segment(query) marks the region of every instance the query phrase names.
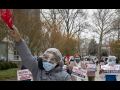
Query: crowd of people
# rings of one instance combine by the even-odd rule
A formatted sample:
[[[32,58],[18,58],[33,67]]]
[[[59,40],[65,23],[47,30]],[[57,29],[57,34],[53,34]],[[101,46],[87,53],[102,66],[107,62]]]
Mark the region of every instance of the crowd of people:
[[[14,42],[16,49],[18,52],[22,60],[23,64],[22,68],[20,69],[27,69],[31,72],[33,77],[33,81],[83,81],[85,80],[78,77],[71,75],[72,71],[74,66],[78,68],[78,69],[82,69],[87,70],[86,65],[81,58],[81,55],[78,53],[74,54],[74,58],[73,56],[70,60],[67,60],[67,56],[63,59],[65,60],[60,59],[62,58],[62,54],[61,53],[58,49],[54,48],[50,48],[45,51],[42,57],[37,58],[32,55],[28,48],[28,47],[25,42],[22,38],[17,28],[13,25],[12,24],[12,29],[9,28],[9,34],[14,37],[15,41]],[[95,72],[97,71],[97,67],[98,63],[105,62],[105,60],[103,59],[99,61],[96,57],[95,59],[91,58],[89,61],[89,64],[94,64],[97,66],[94,69],[94,71],[87,71],[87,75],[86,76],[88,77],[88,81],[94,81],[95,79]],[[99,69],[100,78],[106,81],[114,81],[119,80],[119,75],[104,75],[103,70],[102,68],[101,70],[101,64],[100,67],[100,71]],[[107,63],[108,64],[104,63],[109,66],[113,66],[116,65],[116,60],[114,58],[110,58],[107,62]],[[66,65],[66,70],[64,69],[63,68],[64,65]]]

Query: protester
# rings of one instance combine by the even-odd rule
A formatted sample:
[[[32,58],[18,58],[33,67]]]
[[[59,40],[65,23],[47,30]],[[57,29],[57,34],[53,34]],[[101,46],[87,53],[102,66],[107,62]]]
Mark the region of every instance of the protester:
[[[67,66],[67,56],[65,56],[63,61],[65,66],[66,64]]]
[[[100,68],[101,70],[101,67],[100,62],[104,62],[103,58],[102,60],[99,61]]]
[[[86,71],[86,67],[85,64],[81,62],[81,55],[78,53],[77,52],[74,56],[74,62],[71,62],[70,65],[68,60],[67,63],[67,67],[66,68],[70,70],[70,73],[72,73],[72,70],[74,66],[78,67],[80,69],[85,69]],[[84,80],[71,75],[71,81],[84,81]]]
[[[73,55],[69,62],[72,63],[70,62],[74,62],[74,58]]]
[[[18,52],[21,58],[23,63],[26,67],[31,72],[33,76],[33,81],[70,81],[71,79],[70,80],[70,75],[62,68],[63,66],[62,56],[59,50],[55,48],[50,48],[45,51],[43,57],[40,62],[35,59],[29,50],[25,42],[21,37],[21,35],[20,35],[18,30],[17,29],[14,25],[12,25],[12,29],[9,28],[8,31],[10,35],[14,37],[15,41],[14,42],[16,49]]]
[[[88,81],[94,81],[95,79],[95,72],[97,71],[97,67],[93,69],[95,69],[95,71],[87,71]],[[91,58],[90,63],[91,64],[95,64],[93,60]]]
[[[37,61],[37,57],[35,56],[34,57]]]
[[[63,61],[65,66],[66,64],[67,66],[67,56],[66,55]],[[70,74],[70,73],[69,69],[65,69],[68,74]],[[70,65],[70,62],[69,63]]]
[[[116,56],[116,64],[119,64],[118,61],[119,63],[119,60]]]
[[[95,57],[94,62],[96,65],[96,59]]]
[[[120,81],[120,75],[104,75],[103,70],[104,69],[100,69],[99,71],[99,75],[102,80],[105,81]],[[109,63],[105,65],[109,66],[114,66],[116,61],[115,60],[114,58],[110,58],[107,62]]]
[[[98,59],[96,57],[96,66],[98,66]]]

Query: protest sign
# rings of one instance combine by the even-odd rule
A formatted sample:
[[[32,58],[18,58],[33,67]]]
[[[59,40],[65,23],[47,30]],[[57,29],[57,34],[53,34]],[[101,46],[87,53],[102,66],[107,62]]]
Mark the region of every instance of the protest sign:
[[[23,80],[32,79],[33,81],[32,75],[31,77],[31,72],[27,69],[23,69],[25,70],[17,70],[17,80],[19,81]]]
[[[106,65],[102,65],[101,68],[102,70],[103,68],[103,73],[106,75],[120,75],[120,65],[110,66]]]
[[[100,65],[104,65],[104,62],[100,62]]]
[[[84,64],[89,64],[89,61],[83,61]]]
[[[97,64],[86,64],[87,71],[95,71],[96,65]]]
[[[87,72],[87,70],[82,69],[78,69],[78,67],[74,66],[71,74],[73,76],[78,77],[84,80]]]

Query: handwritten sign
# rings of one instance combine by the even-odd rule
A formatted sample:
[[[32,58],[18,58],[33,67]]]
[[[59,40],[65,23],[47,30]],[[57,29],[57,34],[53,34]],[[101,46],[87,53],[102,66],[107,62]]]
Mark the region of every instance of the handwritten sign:
[[[103,73],[106,75],[120,75],[120,65],[110,66],[106,65],[102,65],[101,68],[102,70],[103,68]]]
[[[78,77],[84,80],[87,72],[87,70],[82,69],[78,69],[78,67],[74,66],[71,74],[73,76]]]
[[[32,79],[33,80],[32,76],[31,75],[30,77],[31,73],[28,69],[23,69],[25,70],[17,70],[17,80],[19,81],[23,80]]]
[[[96,65],[97,64],[86,64],[86,67],[88,71],[95,71]]]

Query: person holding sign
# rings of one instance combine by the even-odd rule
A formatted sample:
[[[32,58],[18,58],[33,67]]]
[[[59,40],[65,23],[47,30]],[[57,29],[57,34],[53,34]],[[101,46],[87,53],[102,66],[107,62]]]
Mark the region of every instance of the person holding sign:
[[[41,59],[40,57],[40,60],[36,60],[31,53],[28,48],[25,42],[22,38],[17,28],[13,25],[12,24],[12,28],[11,30],[8,26],[8,31],[10,35],[14,37],[15,41],[14,42],[16,49],[18,52],[20,56],[23,63],[30,72],[32,73],[33,77],[33,81],[68,81],[72,80],[70,79],[70,75],[62,68],[63,66],[62,55],[58,49],[54,48],[50,48],[45,51]]]
[[[105,70],[101,69],[100,68],[99,74],[100,78],[105,81],[120,81],[120,75],[104,75],[106,74],[102,72]],[[104,66],[108,67],[107,66],[115,67],[115,59],[114,58],[110,58],[107,62],[108,62],[108,64],[101,66],[104,67],[102,66],[106,67]],[[110,71],[112,69],[113,71],[113,68],[109,68]],[[120,67],[118,66],[119,71],[120,69]]]
[[[85,64],[81,62],[81,55],[78,53],[77,52],[74,56],[74,62],[71,62],[70,65],[68,60],[67,63],[67,67],[66,68],[70,70],[70,73],[72,73],[73,67],[75,66],[79,68],[80,69],[82,69],[86,70],[86,68]],[[71,81],[84,81],[84,80],[78,77],[73,76],[71,75]]]
[[[94,81],[95,77],[95,73],[97,70],[97,68],[93,60],[91,58],[90,63],[91,65],[95,65],[94,71],[92,70],[93,71],[88,70],[87,73],[88,81]]]
[[[99,62],[100,68],[101,70],[101,65],[105,64],[104,63],[104,60],[102,58]]]

